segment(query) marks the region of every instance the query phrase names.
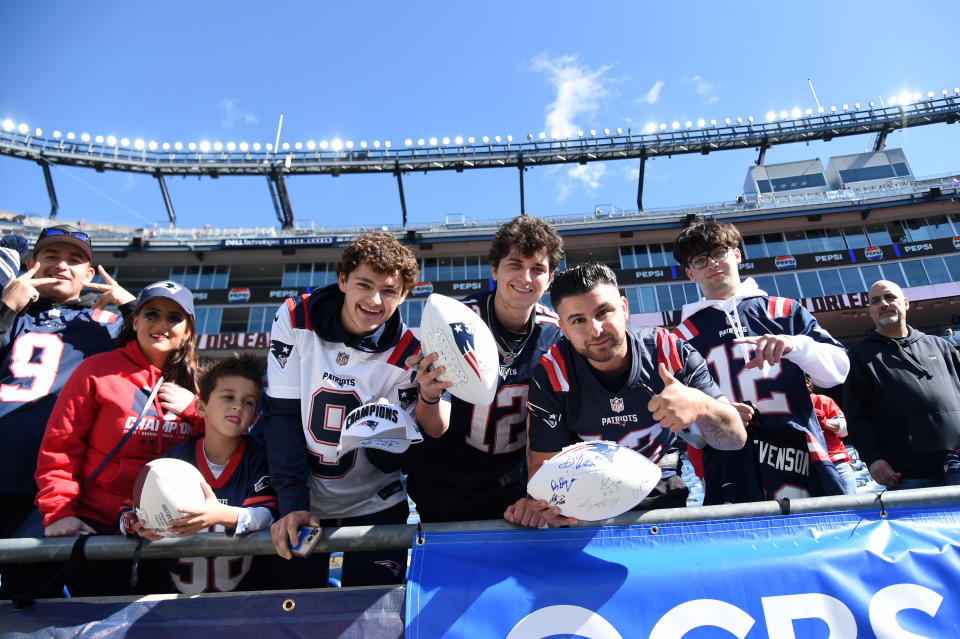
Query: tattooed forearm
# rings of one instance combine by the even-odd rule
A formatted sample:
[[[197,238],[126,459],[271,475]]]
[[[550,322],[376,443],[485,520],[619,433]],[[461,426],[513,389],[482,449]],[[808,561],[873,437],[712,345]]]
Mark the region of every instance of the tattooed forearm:
[[[739,415],[735,409],[728,404],[717,402],[717,406],[708,414],[700,416],[696,422],[707,443],[712,447],[719,450],[739,450],[746,442],[746,433]]]

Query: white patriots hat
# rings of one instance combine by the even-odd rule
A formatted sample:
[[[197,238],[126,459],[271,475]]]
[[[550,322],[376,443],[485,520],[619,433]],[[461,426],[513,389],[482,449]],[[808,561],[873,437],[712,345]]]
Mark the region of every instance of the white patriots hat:
[[[423,438],[419,428],[411,415],[396,405],[385,403],[367,403],[350,412],[346,417],[337,450],[338,457],[352,450],[363,447],[382,450],[393,453],[404,453],[412,443],[420,443]]]

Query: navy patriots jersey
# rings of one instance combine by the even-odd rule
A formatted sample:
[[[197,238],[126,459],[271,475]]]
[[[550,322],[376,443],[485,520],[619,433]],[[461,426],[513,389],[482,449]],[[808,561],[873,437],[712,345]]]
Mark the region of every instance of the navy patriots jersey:
[[[183,442],[167,452],[164,456],[183,460],[198,468],[220,502],[235,507],[266,507],[276,516],[277,498],[271,485],[265,450],[257,441],[245,435],[223,471],[218,478],[214,478],[209,469],[203,450],[203,436],[199,435]],[[168,561],[169,575],[175,590],[185,594],[197,594],[207,592],[227,592],[237,590],[260,590],[269,587],[262,582],[262,558],[251,556],[227,556],[223,557],[186,557]],[[202,532],[223,532],[223,527],[219,525]]]
[[[749,294],[724,301],[701,301],[684,308],[684,318],[673,333],[687,340],[702,354],[720,388],[731,401],[751,404],[758,413],[747,427],[748,440],[743,449],[736,451],[718,451],[708,446],[704,451],[705,504],[730,503],[771,499],[843,494],[842,486],[828,454],[804,379],[804,370],[817,382],[822,379],[827,387],[842,382],[845,370],[838,376],[837,363],[846,356],[841,345],[819,326],[814,317],[794,300],[768,296],[754,287]],[[746,365],[753,357],[755,347],[750,344],[734,344],[736,338],[765,334],[794,336],[795,349],[777,364],[747,369]]]
[[[559,452],[564,446],[580,441],[602,440],[611,441],[636,450],[655,463],[676,450],[677,435],[654,421],[647,407],[651,397],[644,384],[655,394],[663,391],[664,385],[658,371],[658,363],[664,363],[677,380],[714,398],[722,397],[722,393],[713,380],[701,357],[689,344],[660,328],[628,329],[626,333],[631,359],[630,370],[623,387],[612,393],[603,385],[586,359],[577,352],[566,338],[551,348],[541,360],[532,380],[529,399],[530,413],[530,450],[545,453]],[[663,469],[665,478],[678,473],[676,467]]]
[[[561,337],[557,315],[538,303],[531,314],[528,334],[517,356],[508,364],[500,354],[500,376],[494,403],[484,406],[474,405],[452,396],[449,429],[438,439],[425,438],[423,443],[411,449],[411,460],[408,471],[408,490],[424,521],[501,518],[506,507],[526,493],[526,471],[525,456],[528,383],[540,358]],[[460,300],[478,314],[489,327],[492,323],[494,292],[486,292]]]
[[[26,311],[15,318],[0,342],[0,443],[4,452],[0,466],[0,492],[34,495],[37,491],[34,476],[40,442],[57,396],[70,375],[85,357],[114,349],[122,324],[122,317],[116,312],[89,308],[96,296],[87,296],[65,305],[54,305],[44,298],[30,305]]]

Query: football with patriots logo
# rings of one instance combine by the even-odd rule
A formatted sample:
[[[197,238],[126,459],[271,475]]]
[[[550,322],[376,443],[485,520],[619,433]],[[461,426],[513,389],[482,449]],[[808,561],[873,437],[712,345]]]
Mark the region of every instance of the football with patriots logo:
[[[499,355],[494,338],[488,327],[477,314],[461,302],[439,294],[430,294],[423,310],[420,329],[421,351],[425,355],[436,352],[438,356],[435,366],[444,366],[446,370],[438,379],[452,382],[449,392],[464,401],[479,405],[489,405],[495,396],[499,372]]]
[[[147,527],[156,529],[157,534],[164,537],[173,537],[168,528],[170,520],[183,517],[180,508],[197,508],[203,505],[205,500],[201,484],[204,480],[199,470],[185,461],[171,458],[161,458],[149,462],[140,472],[134,484],[132,498],[136,507],[135,512],[138,518],[146,522]]]
[[[550,506],[558,506],[562,515],[584,521],[597,521],[621,515],[638,505],[656,486],[662,475],[660,468],[641,454],[627,447],[606,441],[589,441],[566,447],[542,465],[528,481],[528,494],[535,499],[547,501]]]

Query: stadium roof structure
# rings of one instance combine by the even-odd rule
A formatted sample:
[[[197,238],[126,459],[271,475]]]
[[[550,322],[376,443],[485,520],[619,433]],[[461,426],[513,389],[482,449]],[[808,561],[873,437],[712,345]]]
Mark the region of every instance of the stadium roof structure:
[[[776,145],[876,133],[875,151],[883,149],[887,134],[898,129],[941,123],[953,124],[960,119],[960,88],[951,94],[944,89],[939,96],[929,92],[927,99],[879,107],[854,105],[854,109],[782,112],[779,121],[771,111],[766,122],[755,122],[754,118],[704,122],[674,122],[670,131],[665,124],[644,133],[610,129],[566,139],[527,136],[527,141],[516,142],[511,138],[453,140],[407,141],[407,148],[393,148],[387,143],[369,148],[365,141],[356,149],[351,142],[331,148],[285,144],[279,152],[272,144],[261,150],[260,145],[210,144],[157,143],[90,135],[54,132],[49,138],[24,124],[17,126],[7,119],[0,127],[0,154],[36,161],[43,169],[51,204],[51,218],[56,216],[58,205],[48,165],[53,164],[149,174],[158,179],[172,225],[176,219],[163,177],[169,175],[225,176],[229,175],[266,176],[277,215],[284,228],[293,228],[293,215],[283,177],[287,175],[394,174],[397,179],[404,227],[407,220],[402,181],[402,173],[513,167],[519,169],[521,214],[524,210],[523,169],[541,165],[597,162],[641,158],[637,203],[641,211],[645,161],[649,158],[748,148],[759,148],[758,164],[762,164],[766,149]]]

